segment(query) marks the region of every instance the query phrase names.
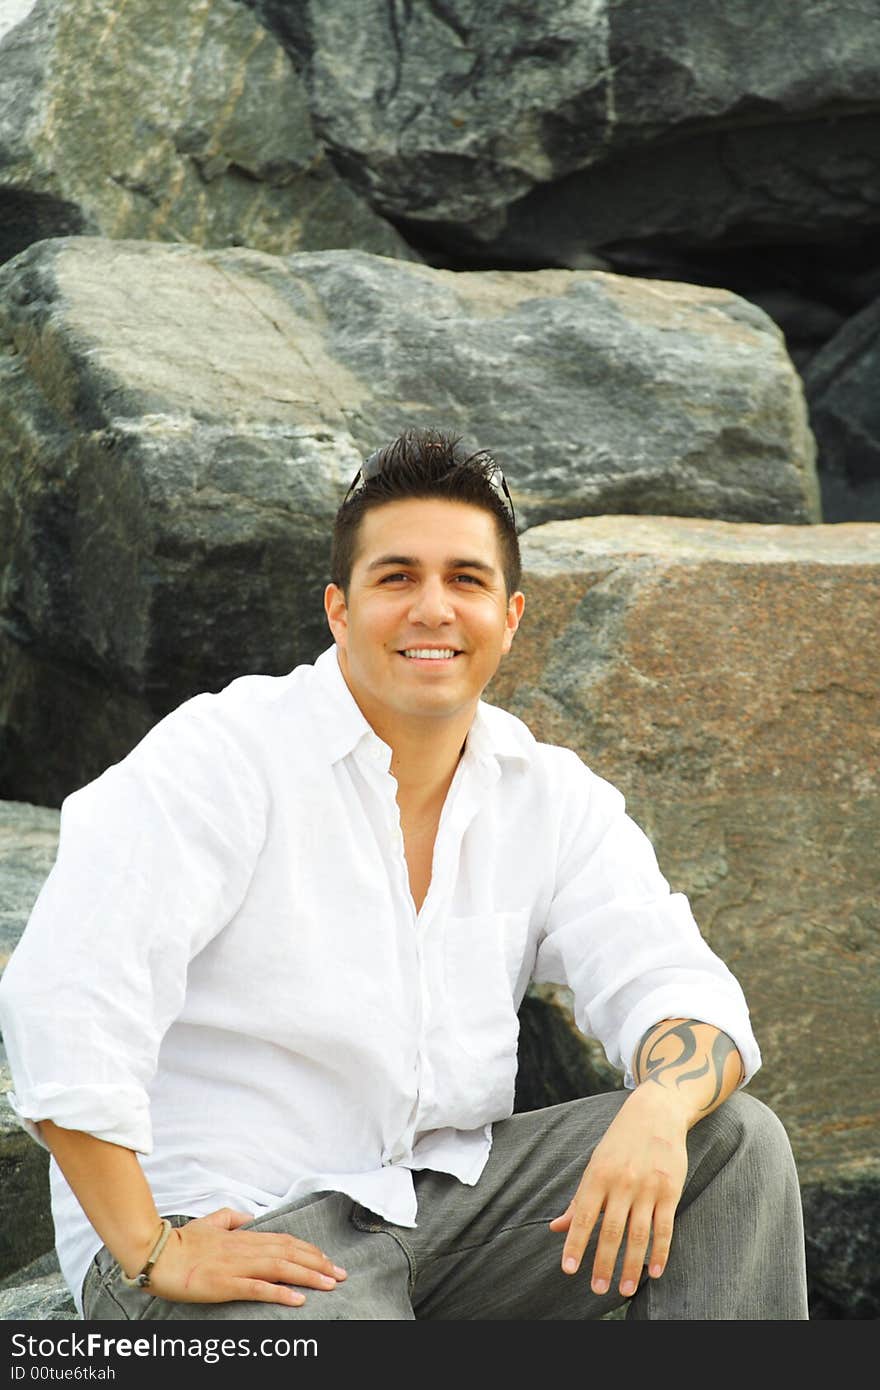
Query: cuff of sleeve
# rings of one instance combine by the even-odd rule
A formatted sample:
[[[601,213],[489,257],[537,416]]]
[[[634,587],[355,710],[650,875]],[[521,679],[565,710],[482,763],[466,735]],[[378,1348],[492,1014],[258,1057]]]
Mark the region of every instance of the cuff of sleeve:
[[[73,1087],[48,1084],[35,1087],[23,1093],[7,1092],[6,1096],[12,1111],[21,1127],[44,1149],[49,1149],[37,1127],[37,1121],[50,1120],[61,1128],[82,1131],[102,1140],[146,1154],[152,1152],[152,1134],[147,1094],[137,1088],[118,1086],[85,1086]]]
[[[624,1070],[624,1087],[633,1089],[636,1083],[631,1068],[632,1060],[639,1043],[646,1032],[667,1018],[693,1018],[717,1028],[725,1033],[733,1040],[742,1058],[745,1074],[740,1086],[745,1086],[761,1066],[761,1054],[744,1011],[726,998],[702,996],[697,1007],[691,1002],[664,992],[642,1002],[627,1019],[620,1033],[620,1060],[614,1063]]]

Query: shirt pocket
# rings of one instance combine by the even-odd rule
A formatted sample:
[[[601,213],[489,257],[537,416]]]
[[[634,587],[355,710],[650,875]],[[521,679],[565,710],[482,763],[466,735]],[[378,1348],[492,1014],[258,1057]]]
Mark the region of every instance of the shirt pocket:
[[[445,941],[445,979],[448,1021],[456,1043],[470,1058],[495,1069],[503,1067],[505,1076],[515,1078],[519,1025],[514,999],[514,991],[521,967],[528,931],[529,913],[523,912],[489,913],[448,919]]]

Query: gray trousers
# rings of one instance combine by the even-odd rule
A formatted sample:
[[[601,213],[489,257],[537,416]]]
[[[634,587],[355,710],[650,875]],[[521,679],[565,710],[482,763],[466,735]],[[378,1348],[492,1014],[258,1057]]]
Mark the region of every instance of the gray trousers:
[[[669,1263],[660,1279],[643,1278],[634,1296],[624,1300],[615,1281],[606,1296],[593,1295],[590,1284],[595,1235],[576,1276],[561,1273],[563,1235],[548,1231],[548,1222],[567,1208],[592,1151],[625,1098],[623,1093],[604,1094],[521,1114],[495,1124],[493,1148],[480,1181],[472,1188],[447,1175],[427,1171],[414,1174],[418,1201],[417,1228],[397,1227],[340,1193],[318,1193],[250,1222],[252,1229],[291,1233],[318,1246],[349,1275],[330,1292],[305,1289],[306,1303],[298,1307],[239,1301],[219,1304],[173,1303],[121,1284],[118,1265],[104,1247],[95,1258],[84,1283],[84,1312],[87,1320],[553,1320],[598,1319],[626,1302],[628,1318],[675,1320],[808,1319],[800,1187],[787,1135],[773,1111],[741,1091],[696,1125],[688,1137],[689,1172],[678,1209]]]

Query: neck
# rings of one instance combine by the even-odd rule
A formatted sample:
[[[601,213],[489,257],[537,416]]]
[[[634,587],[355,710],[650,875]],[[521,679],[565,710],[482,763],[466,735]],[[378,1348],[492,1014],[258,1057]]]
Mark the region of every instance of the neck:
[[[427,735],[423,729],[415,736],[405,728],[397,727],[387,736],[377,732],[392,749],[391,771],[398,783],[398,799],[414,806],[430,803],[438,797],[445,797],[463,751],[471,719],[448,722],[450,726],[433,729]],[[435,721],[445,726],[448,721]]]

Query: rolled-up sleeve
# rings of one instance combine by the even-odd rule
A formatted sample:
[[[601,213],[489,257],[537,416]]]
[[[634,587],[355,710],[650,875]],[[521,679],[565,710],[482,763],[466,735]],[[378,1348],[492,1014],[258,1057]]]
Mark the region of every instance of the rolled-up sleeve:
[[[566,984],[573,992],[575,1020],[583,1034],[599,1039],[611,1064],[623,1071],[626,1087],[635,1085],[630,1065],[643,1033],[667,1017],[695,1018],[721,1029],[734,1040],[745,1066],[744,1085],[761,1065],[760,1053],[751,1028],[747,1004],[739,982],[702,936],[684,894],[672,892],[661,872],[650,840],[626,812],[624,797],[616,788],[588,770],[573,753],[565,758],[565,833],[561,843],[556,888],[536,958],[534,980]]]
[[[258,776],[232,736],[212,714],[212,696],[198,696],[158,724],[127,758],[63,801],[57,857],[0,983],[0,1022],[14,1085],[8,1099],[23,1128],[42,1144],[36,1121],[47,1119],[147,1154],[153,1148],[148,1093],[164,1034],[183,1006],[188,963],[234,915],[246,892],[265,834],[265,796]]]

